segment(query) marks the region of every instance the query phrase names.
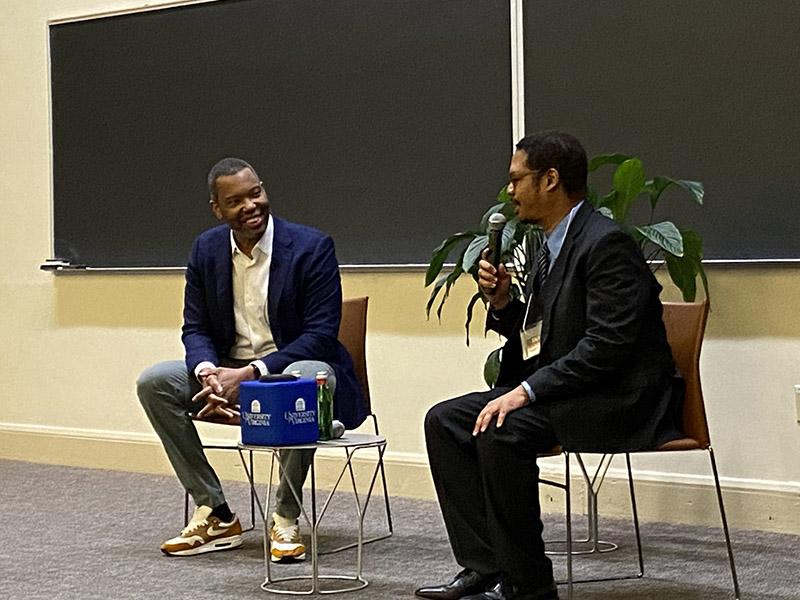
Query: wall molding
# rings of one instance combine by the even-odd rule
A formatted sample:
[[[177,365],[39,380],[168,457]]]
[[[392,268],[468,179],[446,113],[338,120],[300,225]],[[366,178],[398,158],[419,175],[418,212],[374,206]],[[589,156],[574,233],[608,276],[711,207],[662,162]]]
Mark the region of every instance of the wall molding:
[[[155,434],[0,422],[0,458],[48,464],[172,475],[171,468]],[[638,507],[642,520],[681,523],[718,527],[720,520],[711,476],[677,474],[634,469]],[[730,527],[800,534],[800,482],[725,477],[721,480]],[[386,450],[385,461],[390,495],[427,499],[435,498],[426,457],[422,454]],[[613,468],[608,471],[600,495],[601,516],[628,517],[631,510],[625,469]],[[221,478],[244,481],[246,477],[236,452],[214,452],[211,459]],[[330,487],[334,481],[326,464],[341,463],[341,454],[332,449],[319,451],[317,475],[320,487]],[[563,492],[542,485],[542,509],[546,512],[563,512]],[[578,512],[585,506],[584,486],[577,467],[573,467],[573,505]],[[368,481],[375,460],[365,455],[354,460],[358,481]],[[542,474],[548,478],[563,478],[563,468],[549,460],[541,465]],[[220,444],[232,443],[233,438],[202,435],[207,443]],[[265,482],[267,466],[257,467],[256,480]]]

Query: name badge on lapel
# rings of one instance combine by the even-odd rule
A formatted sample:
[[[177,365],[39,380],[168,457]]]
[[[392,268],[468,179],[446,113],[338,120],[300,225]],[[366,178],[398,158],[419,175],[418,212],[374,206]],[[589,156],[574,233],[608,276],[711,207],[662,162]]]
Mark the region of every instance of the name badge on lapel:
[[[539,319],[527,327],[523,328],[520,332],[520,336],[523,360],[527,360],[540,355],[541,345],[542,319]]]

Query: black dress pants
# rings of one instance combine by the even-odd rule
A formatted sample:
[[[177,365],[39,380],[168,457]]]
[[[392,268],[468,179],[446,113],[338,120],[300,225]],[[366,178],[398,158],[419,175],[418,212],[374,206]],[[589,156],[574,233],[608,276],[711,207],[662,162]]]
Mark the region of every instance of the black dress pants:
[[[507,392],[511,388],[497,388],[486,392],[478,392],[441,402],[430,409],[425,419],[426,443],[432,475],[453,553],[458,563],[483,575],[501,574],[511,582],[523,588],[537,588],[553,581],[552,564],[544,553],[538,486],[537,453],[549,451],[557,443],[545,406],[534,403],[510,413],[500,429],[494,420],[485,432],[473,437],[472,432],[478,414],[489,401]]]

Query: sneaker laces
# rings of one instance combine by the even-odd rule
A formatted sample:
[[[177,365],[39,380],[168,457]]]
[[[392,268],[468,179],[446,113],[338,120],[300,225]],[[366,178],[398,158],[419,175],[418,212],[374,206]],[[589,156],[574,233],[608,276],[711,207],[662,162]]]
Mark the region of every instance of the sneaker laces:
[[[194,531],[200,527],[208,526],[208,521],[207,519],[213,510],[209,507],[203,506],[198,506],[195,510],[191,519],[187,525],[181,530],[181,536],[184,536]]]
[[[181,530],[181,535],[184,536],[189,534],[201,527],[204,527],[208,525],[207,519],[191,520],[185,528]]]
[[[274,522],[272,528],[276,536],[280,541],[291,542],[299,537],[299,526],[296,524],[285,526],[281,526]]]

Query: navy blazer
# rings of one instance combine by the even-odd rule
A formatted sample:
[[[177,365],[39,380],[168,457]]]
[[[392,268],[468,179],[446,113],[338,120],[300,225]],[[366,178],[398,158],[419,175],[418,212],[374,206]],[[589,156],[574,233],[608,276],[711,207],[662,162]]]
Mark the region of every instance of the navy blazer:
[[[525,378],[536,396],[535,402],[546,406],[558,440],[568,450],[614,452],[652,448],[680,436],[677,419],[682,390],[681,381],[674,378],[675,370],[662,319],[661,287],[647,266],[637,245],[618,225],[595,210],[587,201],[577,211],[567,232],[563,246],[531,310],[542,316],[541,352],[538,358],[523,361],[519,336],[524,306],[518,299],[502,310],[490,313],[486,325],[507,337],[502,356],[498,386],[516,386]]]
[[[360,425],[367,416],[363,396],[349,353],[337,339],[341,318],[342,290],[337,260],[332,239],[318,230],[279,219],[272,215],[274,230],[267,309],[270,326],[277,351],[261,357],[270,373],[281,373],[290,363],[301,360],[318,360],[326,362],[334,369],[337,381],[334,403],[334,416],[349,429]],[[187,369],[191,374],[201,361],[210,361],[219,365],[222,358],[227,357],[235,341],[230,230],[226,224],[204,231],[194,242],[186,272],[182,340],[185,348]]]

